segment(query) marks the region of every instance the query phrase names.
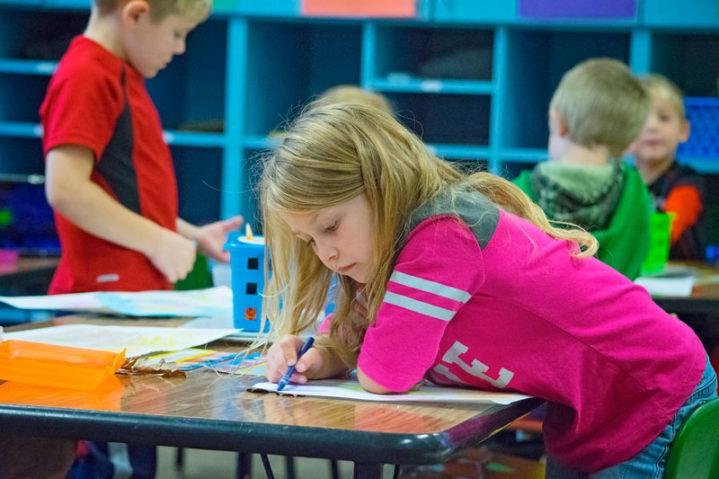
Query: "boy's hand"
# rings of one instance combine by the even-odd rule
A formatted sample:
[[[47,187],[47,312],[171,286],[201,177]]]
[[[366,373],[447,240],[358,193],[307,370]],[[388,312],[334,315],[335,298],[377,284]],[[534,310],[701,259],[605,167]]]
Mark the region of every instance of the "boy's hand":
[[[294,365],[297,360],[297,353],[304,343],[304,340],[297,336],[293,335],[285,335],[276,342],[269,348],[267,356],[266,378],[273,383],[277,383],[282,377],[291,365]],[[290,379],[293,383],[306,383],[308,379],[315,378],[315,374],[322,369],[323,361],[323,357],[318,349],[311,347],[299,360],[296,365],[296,371]]]
[[[185,278],[193,267],[196,255],[196,246],[194,242],[170,230],[162,229],[158,240],[154,242],[154,248],[147,255],[154,266],[171,282],[176,282]]]
[[[197,232],[195,237],[199,249],[207,256],[221,262],[226,263],[230,261],[229,253],[223,249],[226,242],[228,233],[239,228],[243,222],[242,216],[236,216],[227,220],[219,221],[197,228]]]

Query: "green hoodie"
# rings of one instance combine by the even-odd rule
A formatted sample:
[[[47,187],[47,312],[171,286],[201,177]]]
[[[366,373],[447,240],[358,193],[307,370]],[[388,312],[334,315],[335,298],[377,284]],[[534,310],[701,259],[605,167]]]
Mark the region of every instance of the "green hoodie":
[[[648,252],[650,244],[650,229],[649,220],[652,209],[651,200],[646,186],[635,168],[625,165],[623,187],[614,211],[606,227],[602,229],[589,230],[599,242],[597,258],[633,280],[639,275],[640,268]],[[525,170],[513,182],[534,201],[538,200],[538,194],[532,189],[532,171]]]

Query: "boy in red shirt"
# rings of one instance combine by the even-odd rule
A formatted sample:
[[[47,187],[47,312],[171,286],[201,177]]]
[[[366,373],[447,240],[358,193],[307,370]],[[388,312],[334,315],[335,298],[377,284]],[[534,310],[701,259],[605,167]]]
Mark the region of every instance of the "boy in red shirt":
[[[62,256],[50,288],[50,294],[116,290],[130,291],[171,289],[173,283],[185,277],[193,266],[197,248],[211,258],[226,262],[229,258],[223,247],[228,232],[241,226],[241,216],[197,228],[179,218],[176,179],[170,151],[164,140],[159,117],[145,87],[144,80],[153,77],[177,55],[184,53],[186,35],[208,17],[212,0],[95,0],[85,33],[73,40],[51,81],[40,112],[44,132],[43,147],[46,156],[47,200],[55,210],[57,226],[62,246]],[[9,436],[0,440],[0,477],[64,478],[74,459],[74,440],[23,438]],[[154,463],[146,475],[136,473],[134,477],[154,477]]]
[[[169,147],[164,141],[159,117],[145,87],[145,78],[152,78],[176,56],[185,52],[185,38],[209,13],[212,0],[96,0],[86,32],[73,40],[50,83],[46,97],[40,111],[44,130],[43,145],[46,154],[47,198],[56,213],[56,221],[62,247],[62,256],[50,289],[50,294],[101,290],[130,291],[170,289],[173,283],[185,277],[194,265],[196,247],[211,258],[227,262],[229,254],[223,250],[227,232],[238,227],[243,220],[238,217],[197,228],[178,217],[176,179]]]

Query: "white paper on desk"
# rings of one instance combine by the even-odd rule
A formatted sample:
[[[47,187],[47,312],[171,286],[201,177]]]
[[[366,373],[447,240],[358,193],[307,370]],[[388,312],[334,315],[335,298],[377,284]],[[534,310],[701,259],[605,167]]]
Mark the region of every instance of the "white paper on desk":
[[[109,309],[101,302],[96,293],[75,293],[73,294],[51,295],[25,296],[0,296],[0,301],[20,309],[59,310],[75,310],[97,312],[109,312]]]
[[[635,283],[644,287],[652,297],[687,297],[691,296],[696,277],[692,274],[677,274],[671,273],[669,274],[662,274],[650,276],[643,276],[636,278]]]
[[[363,389],[357,381],[329,379],[327,380],[315,380],[305,384],[288,384],[281,392],[277,391],[277,384],[268,382],[258,383],[249,388],[249,391],[277,392],[281,395],[324,397],[338,399],[348,399],[368,401],[411,402],[440,402],[463,403],[481,403],[510,404],[530,397],[529,396],[511,393],[488,392],[469,389],[445,387],[426,385],[417,390],[410,391],[402,394],[390,394],[386,395],[369,393]]]
[[[119,326],[109,326],[82,324],[77,324],[35,329],[4,334],[4,339],[20,339],[58,345],[118,352],[124,348],[128,357],[138,356],[152,352],[181,350],[205,344],[236,332],[232,329],[197,329],[165,327]]]
[[[3,295],[0,300],[15,307],[28,309],[87,311],[100,311],[139,317],[180,317],[232,315],[232,290],[225,286],[204,289],[184,291],[105,292],[80,293],[76,294],[9,297]]]

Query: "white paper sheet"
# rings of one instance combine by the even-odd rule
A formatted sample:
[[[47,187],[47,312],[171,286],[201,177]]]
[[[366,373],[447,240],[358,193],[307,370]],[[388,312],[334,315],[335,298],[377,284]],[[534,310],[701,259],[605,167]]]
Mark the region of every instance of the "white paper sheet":
[[[180,317],[232,315],[232,290],[225,286],[204,289],[185,291],[104,292],[84,293],[61,295],[19,296],[0,296],[0,301],[21,309],[62,310],[98,312],[109,312],[138,317]]]
[[[55,310],[82,311],[97,312],[110,312],[110,310],[101,302],[96,293],[76,293],[74,294],[50,295],[28,296],[0,296],[0,301],[20,309]]]
[[[82,325],[66,325],[28,330],[4,334],[4,339],[20,339],[58,345],[118,352],[124,348],[128,357],[138,356],[152,352],[181,350],[205,344],[234,333],[234,329],[195,329],[166,327],[116,326]]]
[[[383,395],[366,392],[357,381],[347,380],[315,380],[305,384],[288,384],[279,394],[297,396],[309,396],[342,399],[350,399],[368,401],[386,401],[395,402],[399,401],[418,402],[485,403],[510,404],[530,397],[521,394],[488,392],[468,389],[433,386],[426,385],[419,389],[402,394],[395,394]],[[263,382],[252,386],[249,390],[254,391],[277,392],[277,383]]]
[[[637,277],[635,283],[643,286],[653,297],[689,297],[691,295],[696,278],[696,272],[690,268],[667,265],[664,272],[654,275]]]

